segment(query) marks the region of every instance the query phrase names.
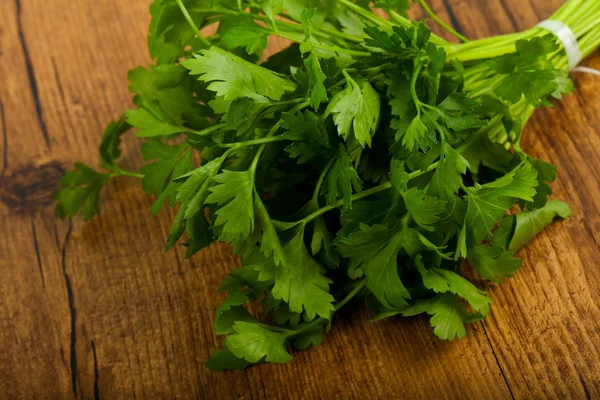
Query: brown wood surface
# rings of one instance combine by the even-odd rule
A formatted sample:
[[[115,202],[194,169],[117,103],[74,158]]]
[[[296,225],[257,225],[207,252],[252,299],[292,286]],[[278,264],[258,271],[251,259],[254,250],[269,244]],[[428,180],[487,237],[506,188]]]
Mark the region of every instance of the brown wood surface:
[[[321,347],[294,354],[297,359],[288,365],[263,365],[240,372],[212,373],[202,365],[219,343],[212,330],[213,314],[221,297],[214,294],[221,279],[236,262],[227,247],[215,245],[184,262],[181,251],[161,252],[173,215],[167,212],[155,219],[149,213],[151,201],[132,178],[117,180],[103,195],[101,216],[85,224],[78,218],[71,223],[56,220],[51,198],[63,170],[79,159],[97,164],[97,146],[105,123],[130,105],[126,74],[129,68],[148,63],[145,38],[148,20],[148,0],[0,0],[0,399],[65,398],[201,398],[206,399],[253,398],[466,398],[475,399],[600,398],[600,77],[575,76],[577,91],[553,109],[538,112],[527,127],[525,149],[560,166],[554,197],[568,201],[575,211],[572,219],[552,226],[521,253],[525,264],[520,272],[501,286],[487,285],[494,303],[490,318],[469,328],[467,339],[448,343],[435,339],[425,317],[368,323],[369,313],[360,305],[335,317],[334,328]],[[528,28],[547,16],[563,2],[559,0],[433,0],[433,8],[467,35],[477,37]],[[126,144],[125,163],[133,167],[141,163],[132,138]],[[600,53],[586,62],[600,69]]]

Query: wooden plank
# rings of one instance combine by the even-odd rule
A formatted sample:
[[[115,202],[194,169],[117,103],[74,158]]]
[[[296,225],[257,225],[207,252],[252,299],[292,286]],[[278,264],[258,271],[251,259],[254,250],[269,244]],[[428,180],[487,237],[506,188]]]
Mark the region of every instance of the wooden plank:
[[[50,198],[62,170],[76,160],[97,161],[96,148],[104,124],[130,105],[126,76],[127,69],[148,62],[144,39],[148,19],[147,2],[100,0],[93,4],[63,0],[21,2],[17,0],[0,3],[0,124],[3,134],[1,143],[0,220],[5,240],[0,241],[0,265],[4,274],[0,284],[0,392],[10,397],[89,398],[171,397],[192,398],[385,398],[512,398],[600,395],[598,326],[600,273],[597,269],[600,231],[598,174],[600,162],[598,96],[599,81],[582,76],[577,93],[553,110],[538,113],[528,128],[526,147],[540,157],[558,163],[561,170],[556,197],[569,200],[577,212],[570,221],[553,227],[524,252],[525,266],[518,276],[499,287],[490,287],[494,305],[491,319],[473,326],[467,339],[449,344],[434,338],[424,318],[368,323],[369,313],[361,306],[337,316],[333,330],[321,347],[294,354],[298,359],[289,365],[264,365],[240,372],[211,373],[201,365],[220,341],[212,332],[213,313],[221,298],[214,293],[222,277],[237,263],[226,246],[212,246],[191,260],[184,260],[180,251],[165,254],[161,251],[172,217],[169,212],[155,219],[149,216],[150,201],[131,178],[112,184],[103,199],[103,214],[86,225],[77,219],[72,225],[55,220]],[[562,1],[462,1],[431,2],[444,19],[456,21],[465,34],[475,37],[527,28],[551,13]],[[132,138],[126,142],[126,163],[133,166],[141,163]]]

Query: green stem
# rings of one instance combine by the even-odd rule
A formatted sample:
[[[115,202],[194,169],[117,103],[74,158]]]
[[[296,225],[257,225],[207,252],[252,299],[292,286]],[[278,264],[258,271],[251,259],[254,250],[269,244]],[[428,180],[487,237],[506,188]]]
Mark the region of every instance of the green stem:
[[[336,36],[342,39],[357,43],[363,43],[363,38],[348,34],[326,27],[321,27],[314,30],[312,33],[324,39],[328,39],[332,36]],[[265,22],[271,22],[270,18],[266,16],[242,11],[237,11],[219,8],[208,9],[202,8],[192,8],[193,11],[211,13],[220,13],[226,15],[231,15],[235,16],[244,15],[248,15],[253,19]],[[303,33],[304,31],[301,25],[297,23],[280,20],[276,21],[280,28],[284,28],[296,31],[296,32]],[[279,14],[282,16],[290,19],[292,18],[284,14]]]
[[[215,124],[202,130],[198,131],[194,131],[190,130],[189,132],[190,132],[198,136],[208,136],[212,134],[222,128],[226,126],[226,123],[218,123],[220,124]]]
[[[416,64],[414,69],[413,74],[411,81],[411,87],[410,89],[412,98],[415,105],[417,109],[417,116],[420,117],[421,113],[421,106],[422,102],[419,99],[416,90],[416,85],[419,74],[422,68],[422,65],[417,60],[417,64]]]
[[[279,136],[275,137],[268,137],[257,139],[240,142],[228,143],[222,143],[217,146],[225,148],[233,148],[237,149],[238,148],[256,145],[262,144],[275,143],[273,142],[291,140],[283,136]]]
[[[323,183],[328,172],[334,163],[336,159],[335,157],[332,157],[327,164],[319,177],[319,178],[316,184],[315,190],[313,194],[312,200],[316,202],[318,207],[318,197]]]
[[[347,0],[337,0],[338,3],[344,5],[349,9],[360,15],[371,22],[379,26],[386,26],[391,27],[395,25],[392,22],[381,17],[375,14],[369,10],[367,10]]]
[[[428,5],[425,0],[418,0],[418,1],[427,14],[434,20],[444,29],[457,38],[463,42],[469,42],[469,39],[464,36],[450,26],[446,23],[434,13]]]
[[[259,159],[268,143],[263,143],[257,152],[253,160],[251,167],[252,171],[256,171]],[[310,101],[306,100],[290,110],[290,113],[294,113],[307,107],[310,105]],[[271,129],[267,135],[267,139],[268,138],[275,134],[280,127],[282,120],[279,120]]]
[[[335,310],[337,311],[341,309],[344,306],[353,298],[365,287],[367,283],[367,279],[363,278],[347,296],[343,299],[335,306]]]
[[[342,199],[333,204],[321,208],[295,223],[286,224],[286,228],[289,229],[294,226],[301,225],[299,224],[305,225],[322,215],[343,205],[344,201]],[[357,201],[392,188],[391,182],[387,182],[385,183],[374,187],[351,196],[352,201]],[[439,166],[439,162],[435,162],[426,169],[413,172],[409,174],[409,181],[430,172]]]
[[[210,41],[206,38],[204,36],[199,30],[185,6],[182,2],[181,0],[176,0],[177,3],[186,20],[194,32],[198,37],[207,47],[211,47],[212,45]]]
[[[142,179],[146,176],[145,175],[138,173],[130,171],[124,170],[119,168],[113,172],[110,176],[112,178],[120,176],[125,176]]]
[[[318,43],[310,41],[306,41],[302,38],[291,36],[283,32],[279,31],[277,32],[273,32],[273,35],[295,42],[300,43],[307,43],[316,48],[337,53],[345,54],[353,56],[368,57],[371,55],[369,52],[360,51],[348,49],[337,46],[331,46]]]

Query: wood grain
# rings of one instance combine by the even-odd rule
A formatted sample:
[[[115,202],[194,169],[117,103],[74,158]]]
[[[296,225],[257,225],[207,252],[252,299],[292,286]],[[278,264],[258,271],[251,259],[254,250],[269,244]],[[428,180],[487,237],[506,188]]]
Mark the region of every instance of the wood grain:
[[[226,246],[213,245],[191,260],[183,260],[181,251],[161,252],[173,215],[167,212],[155,219],[149,215],[151,201],[134,180],[124,179],[111,184],[102,200],[103,215],[86,224],[77,219],[72,224],[55,219],[51,198],[63,170],[80,158],[93,164],[97,159],[96,149],[104,124],[131,104],[125,73],[132,67],[148,63],[145,40],[148,1],[100,0],[2,0],[0,8],[0,233],[0,398],[95,398],[200,398],[207,399],[322,398],[446,398],[459,399],[600,398],[600,104],[600,79],[590,76],[575,76],[577,91],[554,108],[538,112],[527,127],[525,146],[530,153],[559,165],[555,197],[569,201],[575,213],[569,221],[552,226],[521,253],[525,264],[516,277],[499,286],[487,285],[494,302],[491,318],[470,327],[468,339],[451,343],[435,340],[425,318],[415,318],[368,323],[369,313],[360,305],[335,317],[334,328],[321,347],[294,354],[297,359],[288,365],[263,365],[239,372],[211,373],[202,365],[221,340],[213,335],[213,313],[221,298],[214,293],[222,277],[237,263]],[[529,28],[561,5],[562,0],[432,0],[433,8],[470,38]],[[134,166],[141,162],[134,139],[127,139],[124,163]],[[588,64],[600,67],[598,54]]]

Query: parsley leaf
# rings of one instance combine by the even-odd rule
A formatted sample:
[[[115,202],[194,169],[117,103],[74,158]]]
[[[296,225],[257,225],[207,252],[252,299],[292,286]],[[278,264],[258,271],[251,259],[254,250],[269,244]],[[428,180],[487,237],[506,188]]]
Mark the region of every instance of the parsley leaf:
[[[98,213],[98,199],[101,191],[104,185],[110,179],[110,175],[98,172],[81,163],[75,163],[75,171],[67,171],[60,182],[62,188],[54,195],[53,199],[57,201],[56,210],[59,217],[63,219],[67,217],[72,218],[80,211],[86,221],[90,219]]]
[[[347,140],[352,134],[363,147],[372,145],[372,136],[376,131],[379,121],[381,104],[379,95],[368,82],[364,82],[360,85],[346,73],[346,88],[333,97],[325,113],[327,115],[332,114],[340,136]]]
[[[343,200],[344,207],[352,207],[352,191],[361,192],[361,183],[359,179],[358,174],[352,165],[351,160],[345,149],[341,145],[334,163],[327,175],[325,184],[323,187],[323,192],[329,205],[335,205],[340,196]]]
[[[229,16],[225,16],[220,22],[218,31],[220,39],[220,44],[227,49],[234,49],[240,47],[245,47],[247,53],[252,54],[264,50],[267,45],[267,38],[270,31],[266,28],[254,22],[252,18],[248,16],[237,17]]]
[[[308,92],[311,103],[311,105],[315,110],[318,109],[320,104],[328,99],[327,92],[324,84],[326,77],[321,68],[318,58],[313,54],[303,61],[308,74],[309,86],[309,92]]]
[[[213,178],[217,184],[209,189],[211,193],[206,199],[206,204],[216,204],[220,207],[214,212],[217,216],[215,222],[215,226],[220,228],[219,237],[223,242],[229,242],[238,239],[245,239],[251,234],[254,228],[254,194],[253,190],[254,173],[251,169],[244,171],[235,171],[225,170]]]
[[[521,267],[521,259],[514,258],[514,254],[500,247],[490,246],[486,244],[480,244],[469,249],[468,258],[475,269],[481,276],[495,282],[500,282],[504,278],[510,277]]]
[[[519,199],[531,201],[538,183],[536,179],[537,173],[529,163],[523,163],[508,174],[494,181],[483,185],[465,189],[468,206],[463,229],[467,229],[472,242],[478,242],[486,238],[493,227],[500,221],[502,217],[515,203]]]
[[[284,332],[276,332],[272,331],[260,324],[238,321],[233,326],[234,333],[228,336],[225,340],[224,344],[236,357],[241,358],[251,363],[256,363],[263,360],[268,362],[279,363],[286,363],[293,359],[286,349],[286,344],[289,334]]]
[[[296,87],[293,82],[279,75],[216,47],[203,51],[192,59],[185,60],[181,65],[190,70],[191,75],[199,75],[200,80],[209,84],[208,89],[215,92],[219,96],[229,101],[244,97],[248,97],[257,101],[280,100],[284,93],[293,91]]]

